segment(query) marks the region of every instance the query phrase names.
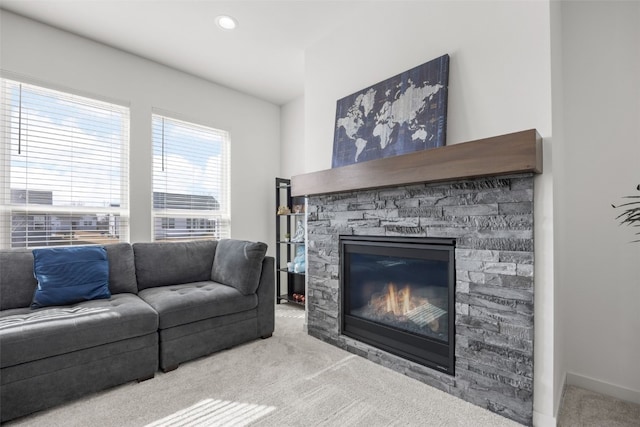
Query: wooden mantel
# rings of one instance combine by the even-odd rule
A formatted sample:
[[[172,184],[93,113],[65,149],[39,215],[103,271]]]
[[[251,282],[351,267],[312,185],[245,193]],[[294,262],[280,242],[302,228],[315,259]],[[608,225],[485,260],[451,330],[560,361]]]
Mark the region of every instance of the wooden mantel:
[[[336,168],[294,176],[291,178],[292,196],[307,196],[421,183],[463,179],[519,173],[542,173],[542,139],[535,129],[420,151],[398,156],[364,162]]]

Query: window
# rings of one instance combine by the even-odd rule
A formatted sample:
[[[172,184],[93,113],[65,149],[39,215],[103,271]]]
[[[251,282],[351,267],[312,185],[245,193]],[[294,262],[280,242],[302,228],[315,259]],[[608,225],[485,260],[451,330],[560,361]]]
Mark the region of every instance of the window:
[[[128,172],[129,110],[125,107],[1,78],[0,127],[0,242],[0,247],[28,247],[110,243],[128,240]]]
[[[153,144],[153,208],[154,240],[183,240],[228,238],[230,234],[229,177],[229,132],[198,125],[154,114],[152,118]]]
[[[161,218],[161,225],[162,229],[175,229],[175,219],[173,218],[168,218],[165,217]]]

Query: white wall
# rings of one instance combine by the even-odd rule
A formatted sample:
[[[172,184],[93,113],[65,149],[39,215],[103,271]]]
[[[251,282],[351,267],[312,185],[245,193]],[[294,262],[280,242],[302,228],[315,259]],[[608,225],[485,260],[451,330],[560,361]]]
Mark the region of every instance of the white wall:
[[[155,108],[176,113],[180,118],[229,131],[231,136],[231,189],[232,237],[268,242],[272,252],[274,246],[273,201],[274,194],[273,183],[279,172],[280,107],[141,58],[7,12],[2,10],[0,26],[1,46],[0,67],[5,75],[24,76],[31,81],[57,89],[113,99],[130,105],[130,150],[131,241],[151,241],[151,110]]]
[[[561,402],[565,383],[565,376],[564,329],[562,324],[563,312],[559,302],[561,298],[561,292],[564,284],[565,262],[566,227],[561,226],[562,219],[564,218],[565,198],[564,188],[562,184],[567,173],[566,168],[558,166],[563,164],[565,156],[563,105],[563,85],[562,62],[563,58],[562,31],[562,18],[561,1],[552,1],[550,5],[551,27],[551,59],[552,81],[552,130],[553,138],[552,151],[554,164],[557,166],[553,168],[553,183],[554,261],[554,284],[553,295],[554,299],[553,328],[554,333],[553,376],[553,415],[557,417]]]
[[[336,100],[446,53],[450,55],[447,145],[534,128],[545,138],[545,173],[536,178],[535,223],[536,274],[534,420],[553,422],[554,381],[553,350],[554,343],[553,244],[553,192],[551,166],[552,152],[550,20],[549,3],[545,1],[515,2],[443,2],[381,2],[363,3],[358,18],[307,49],[305,53],[305,173],[330,168],[335,120]]]
[[[629,244],[638,229],[618,225],[614,218],[621,211],[612,209],[611,204],[621,203],[625,195],[640,195],[634,188],[640,183],[640,2],[601,1],[597,2],[562,2],[563,93],[564,139],[566,156],[561,167],[565,172],[559,185],[564,196],[556,229],[563,227],[565,239],[562,249],[563,262],[555,265],[561,272],[559,311],[563,316],[557,320],[563,328],[565,369],[568,375],[567,382],[606,392],[640,403],[640,290],[640,243]]]
[[[305,132],[304,111],[304,96],[300,96],[281,107],[281,177],[285,178],[289,178],[294,175],[300,174],[305,172],[305,149],[304,138]]]
[[[450,144],[532,128],[547,137],[551,132],[548,5],[544,2],[464,2],[425,2],[383,2],[363,3],[358,19],[307,49],[305,57],[306,139],[306,171],[314,171],[330,168],[334,132],[336,100],[446,53],[450,54],[450,63],[447,143]]]

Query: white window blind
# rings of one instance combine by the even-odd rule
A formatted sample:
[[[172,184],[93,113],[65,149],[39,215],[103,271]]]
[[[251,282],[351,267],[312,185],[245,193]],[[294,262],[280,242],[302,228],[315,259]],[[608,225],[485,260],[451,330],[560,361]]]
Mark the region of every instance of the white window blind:
[[[129,110],[125,107],[1,78],[0,130],[0,247],[33,247],[62,245],[105,244],[128,240],[128,174]]]
[[[230,142],[228,132],[153,114],[152,118],[153,146],[153,208],[154,240],[159,241],[176,240],[215,239],[228,238],[230,234],[230,206],[229,199],[230,177],[229,148]]]

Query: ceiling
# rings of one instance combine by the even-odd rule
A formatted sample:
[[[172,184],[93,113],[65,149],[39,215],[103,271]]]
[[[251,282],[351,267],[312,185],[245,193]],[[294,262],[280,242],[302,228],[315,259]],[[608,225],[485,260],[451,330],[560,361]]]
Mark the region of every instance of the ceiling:
[[[286,1],[252,0],[219,1],[215,0],[0,0],[0,7],[13,12],[111,46],[280,105],[284,104],[304,94],[304,53],[306,48],[355,15],[359,1],[290,0]],[[222,14],[232,15],[240,23],[234,31],[221,30],[215,23],[215,17]]]

